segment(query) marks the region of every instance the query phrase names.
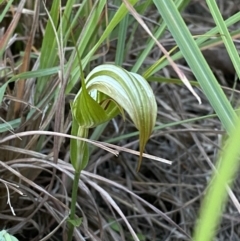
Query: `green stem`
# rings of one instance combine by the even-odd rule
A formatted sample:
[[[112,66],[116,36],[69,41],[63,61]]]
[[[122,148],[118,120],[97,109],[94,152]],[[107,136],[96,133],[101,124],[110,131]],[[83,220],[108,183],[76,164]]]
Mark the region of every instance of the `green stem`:
[[[80,172],[75,172],[74,177],[72,192],[71,210],[70,215],[70,220],[74,220],[75,216],[76,208],[77,196],[78,188],[78,184],[80,177],[80,173],[82,172],[78,171]],[[73,224],[69,222],[68,239],[68,241],[72,241],[73,233],[74,229],[74,225]]]

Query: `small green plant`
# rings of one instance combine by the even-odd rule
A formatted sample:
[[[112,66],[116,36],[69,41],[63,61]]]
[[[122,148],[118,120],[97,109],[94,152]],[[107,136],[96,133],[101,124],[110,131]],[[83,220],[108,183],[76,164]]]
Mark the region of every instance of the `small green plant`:
[[[110,120],[120,113],[124,116],[124,109],[128,114],[139,131],[140,135],[139,137],[140,155],[139,161],[137,169],[139,170],[141,163],[143,150],[148,139],[155,125],[157,113],[157,107],[154,94],[150,86],[144,78],[138,74],[129,72],[120,67],[113,65],[106,64],[94,68],[89,74],[86,79],[82,78],[82,87],[76,96],[72,104],[72,116],[73,120],[72,125],[72,135],[80,137],[88,138],[88,130]],[[89,159],[88,143],[72,139],[70,147],[71,159],[72,164],[75,170],[75,174],[72,193],[70,221],[75,219],[75,209],[79,179],[81,171],[86,167]],[[72,240],[72,236],[74,227],[72,221],[68,223],[70,224],[68,241]]]

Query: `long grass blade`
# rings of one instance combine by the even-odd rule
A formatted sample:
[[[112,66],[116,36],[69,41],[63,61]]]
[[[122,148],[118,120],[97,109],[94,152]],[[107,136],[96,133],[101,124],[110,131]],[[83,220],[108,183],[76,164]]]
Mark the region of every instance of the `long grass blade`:
[[[147,44],[147,45],[142,52],[138,58],[131,71],[133,72],[137,72],[143,63],[143,62],[149,54],[155,43],[155,41],[151,38],[150,38]],[[160,21],[160,28],[159,26],[154,30],[154,34],[153,34],[156,39],[158,39],[163,35],[166,28],[167,27],[165,22]],[[187,5],[190,0],[184,1],[186,0],[177,0],[176,3],[176,5],[180,12],[181,11],[182,11],[186,5]]]
[[[200,50],[183,20],[176,6],[172,1],[166,0],[154,0],[154,2],[164,20],[178,45],[182,53],[200,84],[203,91],[207,97],[212,106],[216,112],[223,125],[228,133],[233,128],[237,117],[233,109],[221,88],[207,63],[202,54]]]
[[[240,125],[240,120],[239,120],[236,128],[232,129],[229,140],[225,146],[224,152],[219,160],[218,165],[218,170],[214,174],[212,178],[208,192],[203,202],[200,214],[200,217],[195,228],[194,241],[208,241],[213,240],[216,233],[217,227],[220,221],[220,217],[226,203],[227,199],[227,185],[232,186],[233,182],[239,168],[239,157],[240,151],[239,147]]]
[[[237,73],[239,79],[240,77],[240,67],[239,69],[240,64],[240,60],[239,55],[235,46],[233,42],[230,34],[225,22],[224,21],[222,16],[215,1],[210,1],[208,0],[206,1],[209,7],[210,11],[217,26],[222,39],[224,44],[231,59]]]

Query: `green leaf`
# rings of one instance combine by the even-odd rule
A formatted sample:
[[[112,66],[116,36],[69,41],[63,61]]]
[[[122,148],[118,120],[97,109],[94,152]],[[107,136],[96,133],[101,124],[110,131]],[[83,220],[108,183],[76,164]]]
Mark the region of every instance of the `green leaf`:
[[[77,218],[75,219],[69,219],[66,221],[70,223],[75,227],[79,227],[80,226],[82,222],[82,218]]]
[[[107,121],[109,119],[107,114],[100,104],[95,101],[87,92],[81,91],[75,100],[73,104],[73,112],[77,121],[80,126],[85,126],[83,127],[87,128],[93,127]]]
[[[109,221],[111,229],[119,233],[120,231],[120,226],[118,222],[116,220],[110,219]]]

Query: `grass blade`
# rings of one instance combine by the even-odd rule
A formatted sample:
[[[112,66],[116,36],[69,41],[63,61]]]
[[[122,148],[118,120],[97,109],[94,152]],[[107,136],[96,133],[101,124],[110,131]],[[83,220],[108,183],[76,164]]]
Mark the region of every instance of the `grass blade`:
[[[178,45],[182,53],[200,84],[201,87],[225,128],[229,132],[233,128],[237,117],[233,109],[221,88],[207,63],[202,54],[200,50],[189,31],[180,14],[176,6],[172,1],[166,0],[162,0],[158,1],[154,0],[154,2],[164,20]]]
[[[238,77],[239,79],[240,77],[240,67],[239,69],[240,64],[240,60],[239,55],[235,46],[233,42],[230,34],[225,23],[221,14],[215,1],[210,1],[208,0],[206,1],[209,7],[210,11],[217,26],[221,35],[223,42],[231,59],[237,73]]]
[[[144,61],[149,54],[155,43],[155,42],[151,37],[146,47],[143,51],[138,58],[131,71],[133,72],[137,72]],[[167,27],[165,23],[161,21],[160,23],[161,23],[160,27],[158,27],[155,29],[155,33],[153,34],[156,39],[159,39],[162,35]],[[177,0],[176,3],[177,8],[178,6],[179,11],[182,11],[186,5],[187,5],[190,0]]]
[[[223,210],[224,210],[223,205],[225,205],[227,200],[227,192],[226,187],[227,183],[230,187],[233,182],[235,175],[239,168],[239,158],[240,151],[239,147],[240,125],[240,119],[236,128],[232,129],[228,142],[220,160],[219,159],[218,171],[214,175],[210,184],[210,187],[206,196],[203,202],[199,220],[195,228],[195,232],[193,240],[198,241],[208,241],[212,240],[216,232],[216,227],[220,220],[220,216]]]

